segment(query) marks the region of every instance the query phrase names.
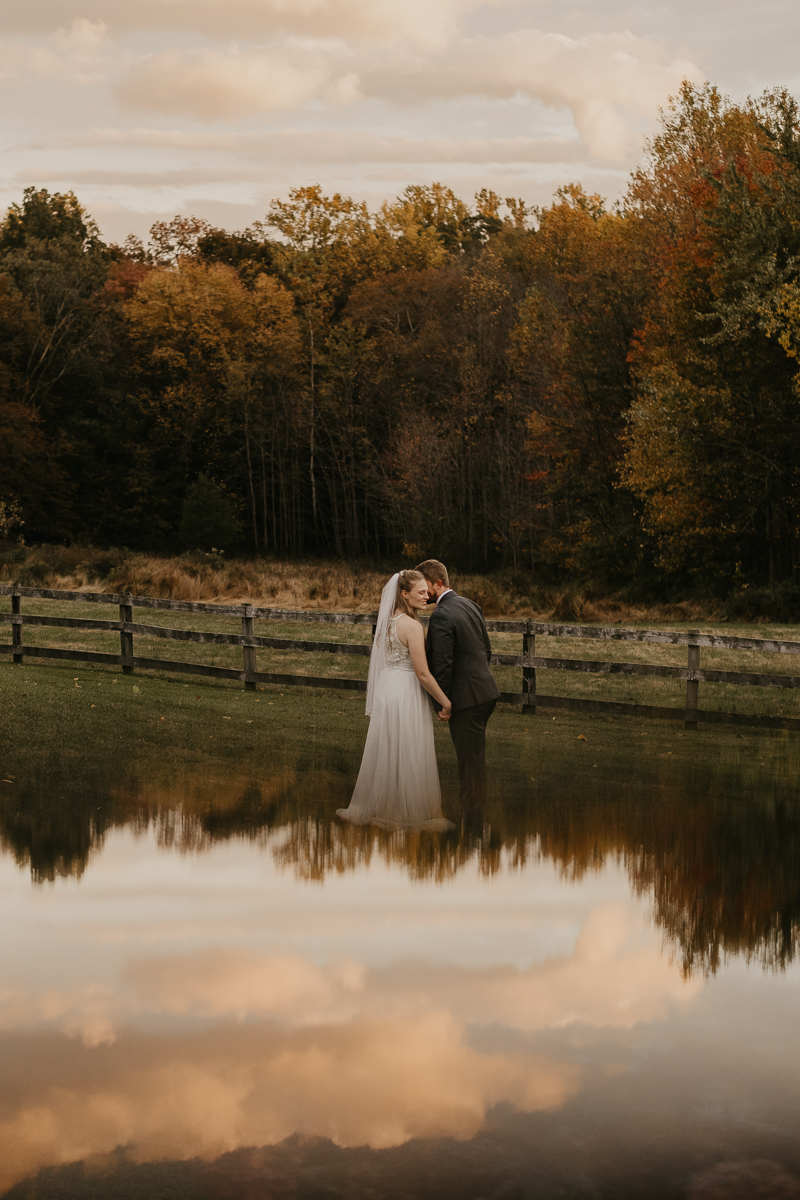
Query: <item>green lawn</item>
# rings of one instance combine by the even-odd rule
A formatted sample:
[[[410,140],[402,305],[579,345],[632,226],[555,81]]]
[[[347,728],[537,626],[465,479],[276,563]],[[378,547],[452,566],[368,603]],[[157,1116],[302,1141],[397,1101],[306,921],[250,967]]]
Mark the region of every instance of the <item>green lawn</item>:
[[[132,763],[160,763],[179,772],[185,769],[257,774],[280,758],[299,763],[319,750],[329,768],[354,782],[367,728],[363,693],[266,685],[247,693],[237,681],[199,681],[158,673],[128,676],[104,667],[29,661],[19,665],[0,661],[0,769],[16,774],[53,759],[84,769],[99,768],[122,771]],[[535,715],[502,704],[492,721],[490,741],[497,769],[527,760],[528,751],[546,735],[548,746],[572,747],[585,755],[584,737],[627,762],[628,754],[680,754],[690,761],[734,744],[741,751],[743,741],[754,747],[767,744],[794,746],[798,735],[784,731],[736,730],[712,726],[688,733],[677,723],[540,710]],[[433,722],[445,774],[456,769],[446,726]]]

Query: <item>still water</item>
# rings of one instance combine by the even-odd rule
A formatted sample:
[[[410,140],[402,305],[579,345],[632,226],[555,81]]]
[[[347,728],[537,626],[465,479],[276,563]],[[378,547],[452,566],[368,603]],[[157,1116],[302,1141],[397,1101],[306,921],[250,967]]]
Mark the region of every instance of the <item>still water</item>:
[[[313,762],[276,753],[262,775],[158,770],[145,764],[82,778],[60,776],[57,760],[0,802],[0,963],[0,1191],[15,1197],[393,1197],[790,1197],[800,1193],[800,972],[794,958],[800,925],[800,813],[797,746],[792,738],[719,736],[675,757],[675,735],[654,733],[645,752],[632,725],[598,730],[597,745],[577,767],[568,742],[525,749],[495,740],[490,800],[484,812],[453,813],[453,777],[445,772],[446,811],[459,822],[453,835],[416,835],[341,828],[332,815],[353,786],[333,747],[315,746]]]

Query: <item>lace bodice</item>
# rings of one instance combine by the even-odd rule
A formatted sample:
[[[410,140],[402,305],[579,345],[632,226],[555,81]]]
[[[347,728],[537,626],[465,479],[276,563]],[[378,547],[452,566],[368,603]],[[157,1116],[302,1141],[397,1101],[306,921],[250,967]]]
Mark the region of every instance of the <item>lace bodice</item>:
[[[392,669],[413,671],[409,649],[398,639],[396,627],[398,616],[390,618],[388,627],[386,649],[386,667]]]

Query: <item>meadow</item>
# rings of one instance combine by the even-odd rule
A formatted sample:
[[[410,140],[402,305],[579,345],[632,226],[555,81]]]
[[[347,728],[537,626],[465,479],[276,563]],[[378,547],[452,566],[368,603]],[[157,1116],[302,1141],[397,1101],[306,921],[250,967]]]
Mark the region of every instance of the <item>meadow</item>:
[[[225,559],[221,554],[152,555],[79,546],[14,547],[0,555],[0,582],[55,589],[134,594],[177,600],[230,604],[244,603],[293,610],[369,613],[377,609],[383,584],[396,565],[346,560]],[[620,596],[591,597],[577,590],[539,589],[529,575],[507,571],[486,575],[452,572],[453,587],[478,602],[487,617],[684,631],[690,629],[733,636],[800,640],[796,627],[786,622],[728,620],[723,605],[694,601],[675,604],[637,604]],[[683,706],[687,686],[682,680],[538,670],[537,691],[542,694],[671,707]],[[538,656],[686,666],[686,647],[537,637]],[[800,716],[797,689],[704,683],[700,684],[700,709],[790,717]],[[257,650],[257,670],[276,673],[366,679],[367,658],[295,650]],[[239,647],[177,643],[135,636],[134,643],[137,656],[242,669],[242,655]],[[800,674],[797,656],[748,650],[701,649],[702,669],[784,675]],[[370,643],[370,627],[256,621],[256,635],[296,640]],[[26,644],[119,653],[119,634],[30,627],[23,632]],[[146,624],[219,633],[242,633],[236,617],[137,610],[134,619]],[[24,614],[118,620],[118,607],[25,598]],[[492,646],[497,653],[521,654],[523,641],[518,634],[492,633]],[[518,667],[494,667],[501,691],[521,691],[521,673]],[[10,612],[10,597],[0,597],[0,612]]]
[[[222,553],[195,551],[178,555],[135,552],[125,549],[106,549],[84,544],[62,545],[0,546],[0,584],[18,582],[21,586],[137,594],[171,599],[225,603],[242,602],[293,609],[328,609],[361,612],[376,610],[385,580],[396,570],[413,566],[414,559],[393,560],[317,558],[227,558]],[[506,568],[488,573],[462,572],[449,563],[452,586],[480,604],[485,616],[622,624],[694,623],[711,620],[725,623],[741,615],[720,599],[690,599],[665,603],[632,599],[629,592],[542,583],[533,573]]]

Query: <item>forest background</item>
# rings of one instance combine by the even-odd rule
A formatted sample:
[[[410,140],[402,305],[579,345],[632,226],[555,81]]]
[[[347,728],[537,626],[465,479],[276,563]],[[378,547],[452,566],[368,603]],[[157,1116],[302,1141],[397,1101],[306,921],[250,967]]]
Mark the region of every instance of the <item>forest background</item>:
[[[29,188],[0,224],[0,557],[25,557],[19,543],[86,544],[162,552],[213,550],[264,556],[414,560],[433,554],[467,572],[504,568],[534,585],[572,584],[646,598],[725,597],[733,615],[795,619],[800,609],[800,121],[795,99],[779,89],[737,106],[709,86],[684,85],[616,207],[570,184],[543,210],[483,190],[469,205],[441,185],[413,186],[379,211],[315,187],[296,188],[252,228],[233,234],[186,216],[153,226],[149,244],[107,245],[76,197]]]

